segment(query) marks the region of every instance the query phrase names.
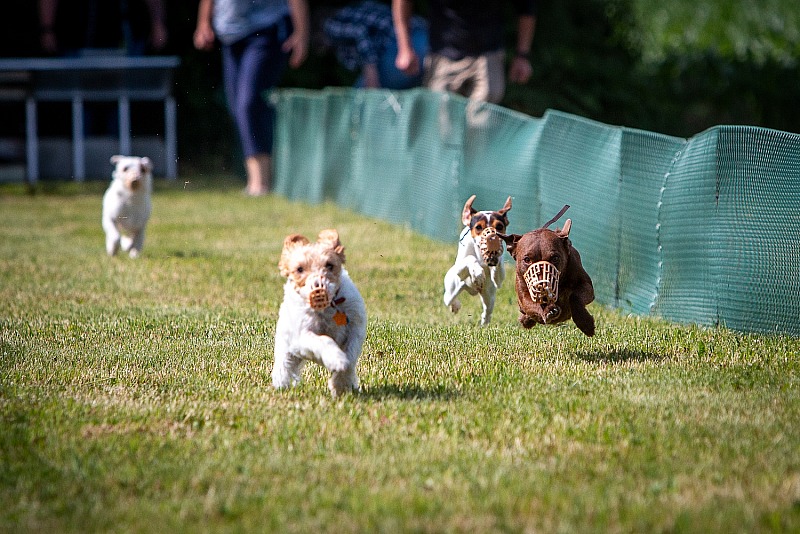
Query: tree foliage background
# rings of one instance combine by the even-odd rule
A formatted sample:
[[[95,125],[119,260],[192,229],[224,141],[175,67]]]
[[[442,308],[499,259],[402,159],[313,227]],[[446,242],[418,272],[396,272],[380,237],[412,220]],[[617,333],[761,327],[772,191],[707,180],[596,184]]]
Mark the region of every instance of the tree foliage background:
[[[531,57],[535,75],[526,86],[510,86],[502,105],[539,117],[550,107],[604,122],[686,137],[718,124],[749,124],[800,133],[800,2],[793,0],[540,0],[537,30]],[[179,106],[179,148],[182,164],[201,169],[237,166],[237,144],[225,109],[219,53],[198,52],[192,48],[192,34],[196,19],[197,1],[167,0],[171,44],[165,52],[182,56],[182,66],[175,83]],[[315,29],[312,55],[301,69],[287,72],[281,85],[311,88],[350,84],[354,76],[337,66],[333,54],[321,46],[318,29],[321,19],[344,2],[340,0],[310,0]],[[37,22],[34,0],[9,0],[7,16],[0,25],[0,50],[3,56],[36,55]],[[509,8],[508,43],[513,48],[514,22]],[[425,14],[425,0],[416,3],[417,12]]]

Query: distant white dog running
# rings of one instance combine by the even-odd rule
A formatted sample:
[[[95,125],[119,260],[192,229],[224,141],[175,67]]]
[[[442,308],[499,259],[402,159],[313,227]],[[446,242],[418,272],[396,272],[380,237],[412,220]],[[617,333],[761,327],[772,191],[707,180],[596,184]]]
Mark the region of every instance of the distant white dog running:
[[[152,163],[148,157],[133,157],[116,155],[111,157],[110,161],[115,168],[112,174],[112,181],[105,193],[103,199],[102,224],[106,237],[106,250],[109,256],[115,256],[120,248],[135,259],[142,251],[145,234],[145,228],[151,213],[152,177]]]
[[[273,384],[276,388],[285,388],[299,384],[304,363],[309,360],[325,366],[332,374],[327,384],[333,396],[360,389],[356,368],[366,334],[367,317],[364,301],[343,265],[345,261],[344,249],[334,228],[321,231],[315,244],[300,234],[286,236],[279,264],[280,273],[288,279],[284,286],[284,299],[280,307],[275,336],[274,364],[272,372]]]
[[[461,292],[479,296],[482,304],[481,326],[488,325],[492,316],[497,291],[501,286],[505,277],[504,265],[502,260],[503,242],[497,234],[504,234],[509,223],[507,212],[512,208],[512,199],[509,195],[502,209],[495,211],[477,211],[472,207],[476,196],[472,195],[466,202],[462,211],[461,218],[464,227],[460,235],[456,260],[444,277],[444,304],[454,313],[458,313],[462,305],[458,297]]]

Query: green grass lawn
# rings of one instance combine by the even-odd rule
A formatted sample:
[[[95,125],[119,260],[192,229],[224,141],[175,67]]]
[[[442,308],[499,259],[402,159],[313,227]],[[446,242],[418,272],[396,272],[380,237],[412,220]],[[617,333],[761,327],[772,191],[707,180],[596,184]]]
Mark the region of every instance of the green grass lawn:
[[[478,328],[479,302],[469,298],[460,314],[452,317],[441,302],[442,277],[455,255],[455,243],[440,243],[397,227],[325,205],[295,204],[280,198],[245,198],[238,182],[221,176],[218,180],[159,183],[142,258],[106,257],[100,219],[102,183],[51,186],[31,195],[12,185],[0,190],[0,531],[11,532],[356,532],[799,532],[800,524],[800,339],[670,324],[656,319],[629,317],[593,303],[598,335],[587,339],[571,324],[527,331],[519,327],[511,279],[500,292],[492,326]],[[272,340],[283,285],[276,266],[284,236],[295,231],[313,237],[324,227],[337,227],[346,248],[349,272],[364,296],[369,314],[368,334],[360,362],[361,394],[331,399],[320,366],[307,367],[301,387],[280,393],[271,388]]]

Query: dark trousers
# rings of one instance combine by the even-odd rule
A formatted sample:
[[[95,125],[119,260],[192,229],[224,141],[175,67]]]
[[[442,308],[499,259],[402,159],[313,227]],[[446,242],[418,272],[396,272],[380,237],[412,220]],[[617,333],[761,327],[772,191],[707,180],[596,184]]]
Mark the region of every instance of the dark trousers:
[[[288,18],[266,29],[255,33],[239,41],[222,47],[223,71],[226,95],[230,111],[237,126],[244,156],[248,157],[258,154],[271,154],[272,150],[275,113],[274,107],[265,99],[265,92],[277,85],[287,65],[289,55],[281,50],[281,46],[291,32],[291,24]]]

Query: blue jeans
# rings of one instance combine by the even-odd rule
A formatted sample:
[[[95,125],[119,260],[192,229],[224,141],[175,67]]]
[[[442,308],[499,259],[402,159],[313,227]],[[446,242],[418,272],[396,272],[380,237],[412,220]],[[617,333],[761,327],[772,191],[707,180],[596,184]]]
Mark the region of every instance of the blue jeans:
[[[223,73],[228,106],[237,127],[244,157],[248,157],[260,154],[271,154],[272,150],[275,113],[274,107],[265,100],[265,92],[277,85],[288,63],[288,54],[281,50],[281,46],[291,33],[291,23],[288,18],[270,27],[264,29],[230,45],[223,45],[222,50]]]

